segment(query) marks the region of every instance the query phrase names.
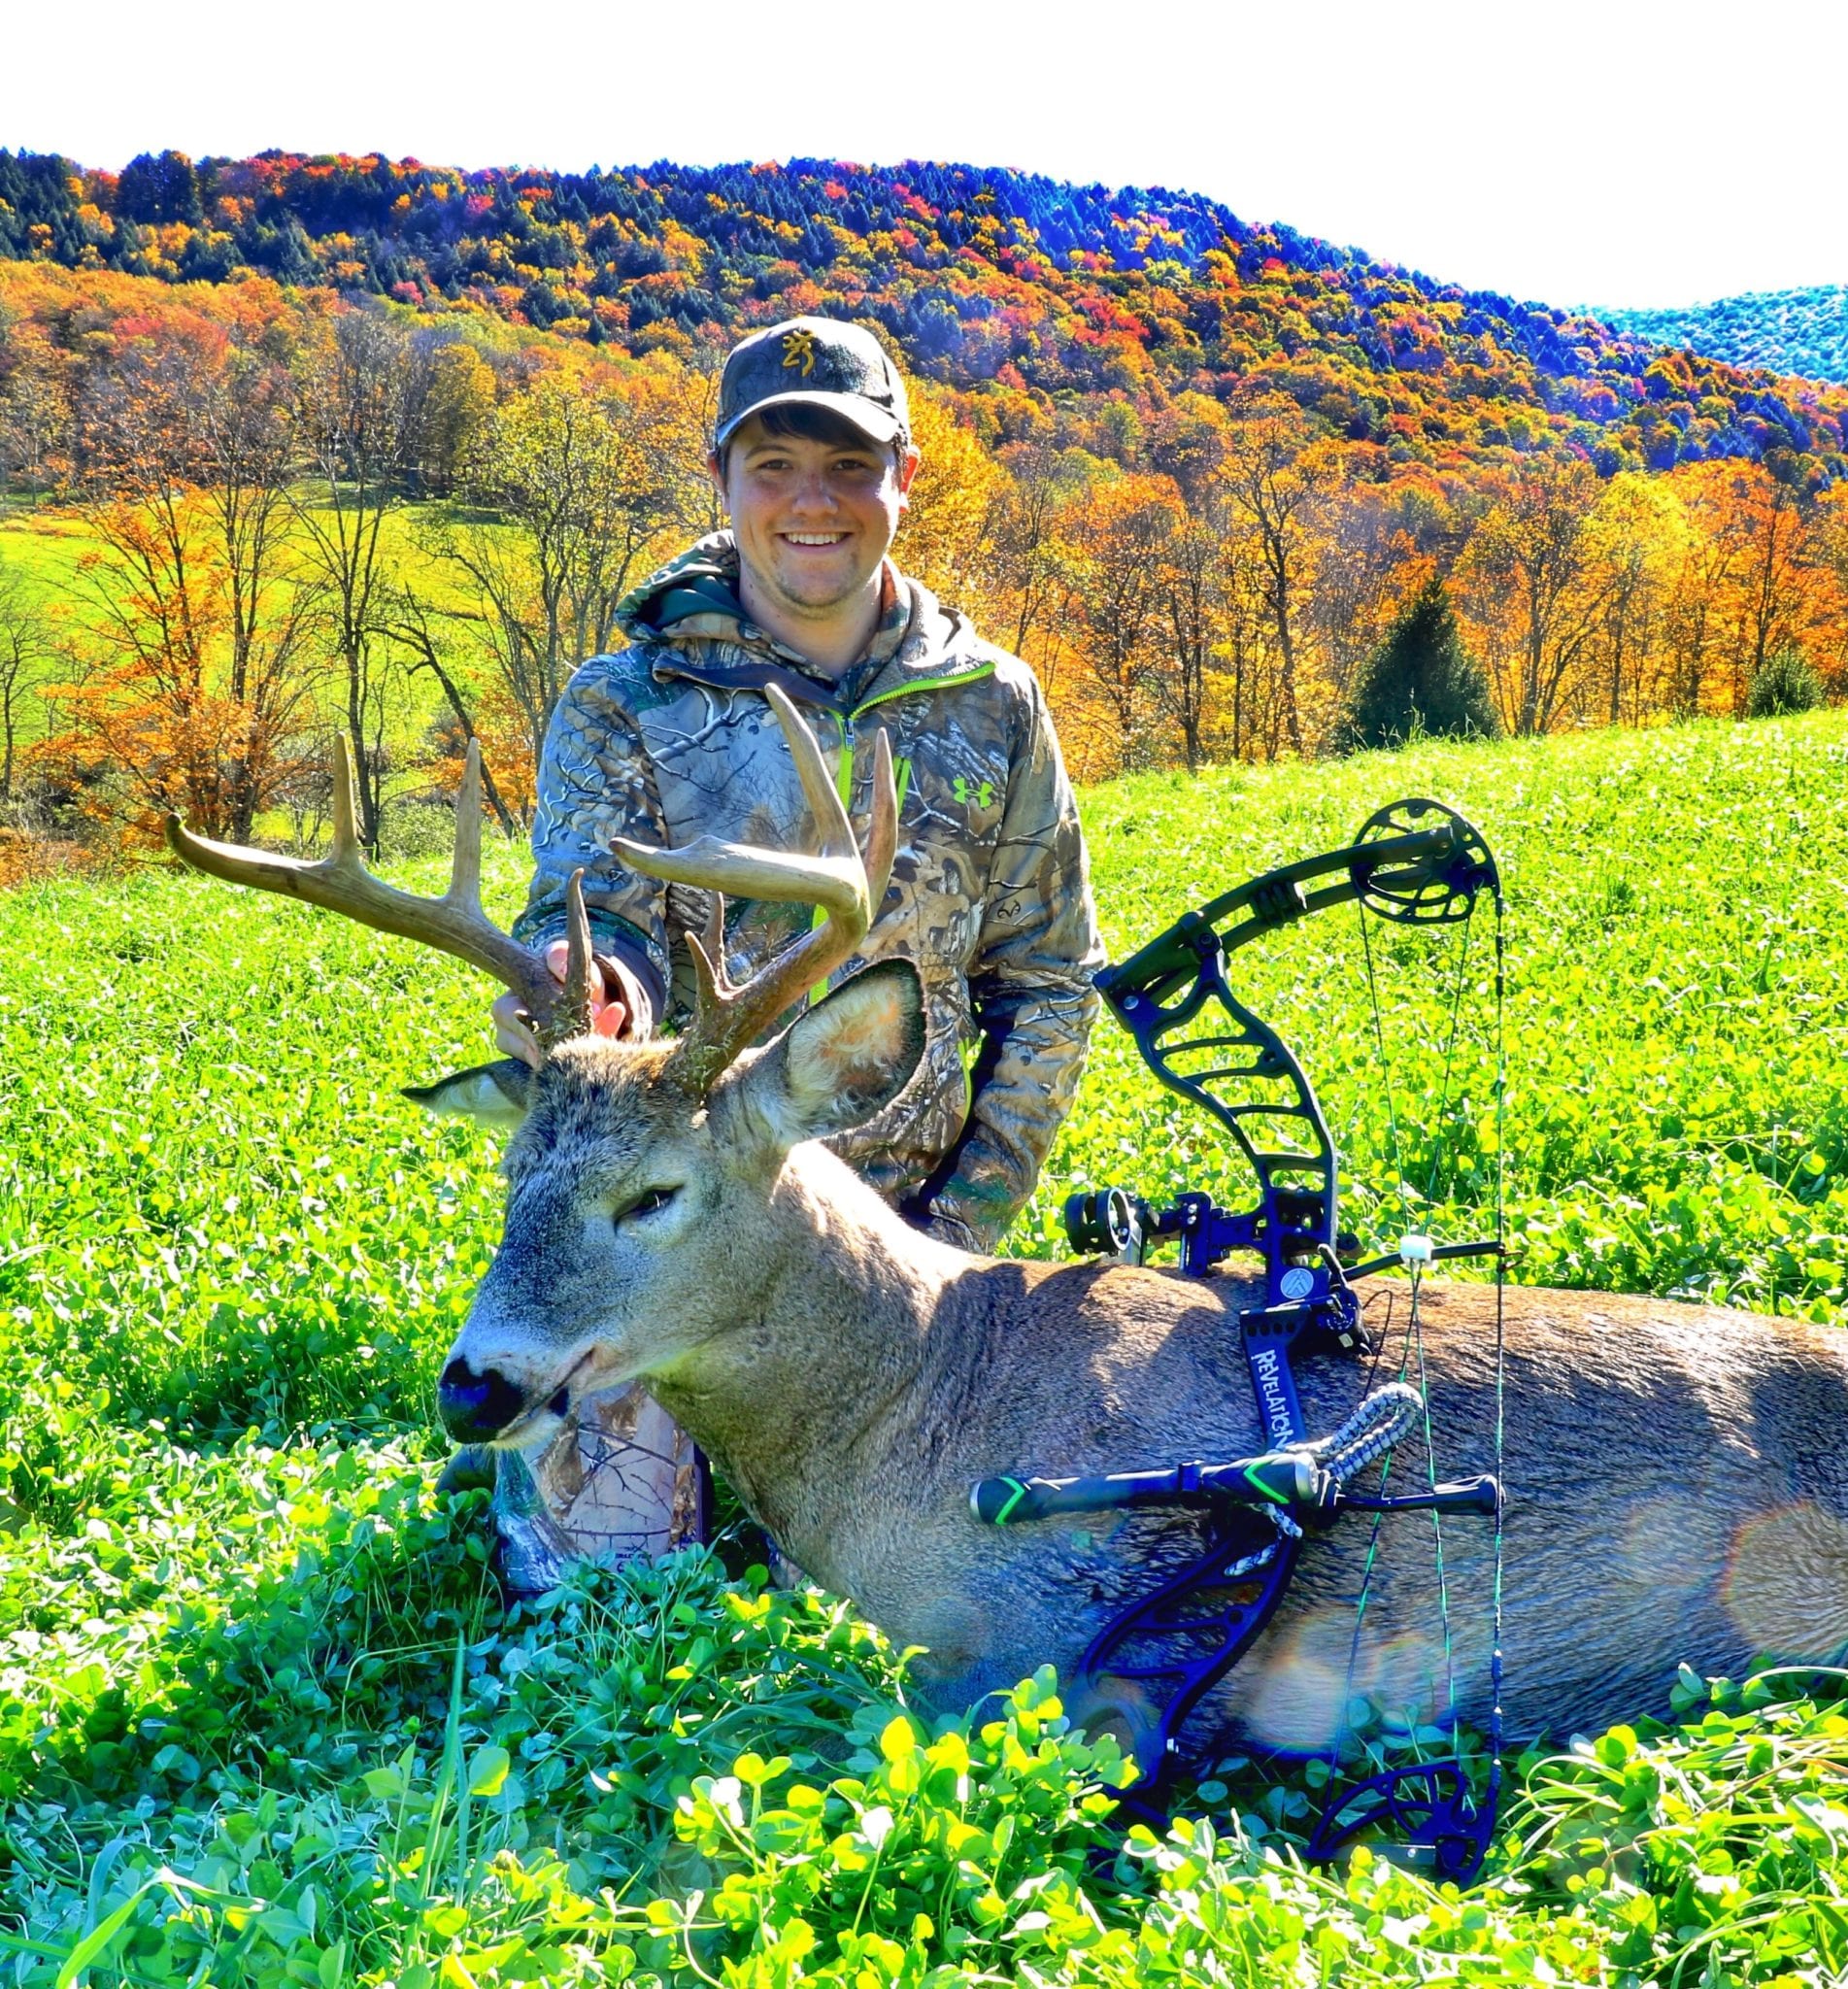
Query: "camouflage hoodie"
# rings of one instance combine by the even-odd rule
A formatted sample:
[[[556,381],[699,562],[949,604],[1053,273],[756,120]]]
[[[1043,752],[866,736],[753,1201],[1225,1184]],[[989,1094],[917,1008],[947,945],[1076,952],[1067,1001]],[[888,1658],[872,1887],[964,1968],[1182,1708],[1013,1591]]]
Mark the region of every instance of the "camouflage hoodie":
[[[773,848],[814,849],[817,831],[762,687],[780,684],[810,722],[857,821],[868,810],[875,729],[889,733],[900,802],[898,845],[888,893],[862,953],[840,969],[837,982],[874,958],[907,957],[919,967],[928,1010],[928,1046],[916,1077],[878,1119],[832,1143],[888,1198],[966,1246],[990,1249],[1025,1199],[1077,1086],[1096,999],[1090,981],[1102,961],[1078,818],[1043,695],[1026,666],[985,643],[922,587],[888,568],[887,608],[865,660],[830,684],[748,621],[736,597],[738,560],[728,533],[705,539],[631,591],[618,612],[627,648],[589,659],[576,672],[554,713],[541,764],[532,894],[514,929],[531,944],[561,934],[565,880],[581,864],[597,946],[634,971],[669,1027],[686,1018],[694,991],[683,931],[701,927],[706,894],[634,876],[607,854],[611,833],[680,847],[702,833]],[[726,964],[738,979],[810,923],[805,908],[746,901],[726,905]]]

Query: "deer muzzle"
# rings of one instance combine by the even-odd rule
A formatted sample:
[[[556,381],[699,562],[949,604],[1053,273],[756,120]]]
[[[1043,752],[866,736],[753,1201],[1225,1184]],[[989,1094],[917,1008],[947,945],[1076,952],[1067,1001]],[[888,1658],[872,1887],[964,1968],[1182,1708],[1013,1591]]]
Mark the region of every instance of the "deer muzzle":
[[[478,1374],[463,1358],[455,1357],[446,1365],[438,1383],[438,1409],[445,1431],[458,1443],[491,1442],[520,1418],[527,1404],[526,1393],[492,1366]]]

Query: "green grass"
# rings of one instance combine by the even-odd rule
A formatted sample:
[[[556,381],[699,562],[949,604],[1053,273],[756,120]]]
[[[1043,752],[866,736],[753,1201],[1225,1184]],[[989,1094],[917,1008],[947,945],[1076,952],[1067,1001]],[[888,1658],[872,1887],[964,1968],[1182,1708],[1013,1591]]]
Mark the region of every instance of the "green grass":
[[[1486,1884],[1462,1900],[1378,1862],[1309,1874],[1288,1856],[1310,1780],[1234,1766],[1203,1794],[1219,1819],[1099,1852],[1112,1763],[1063,1734],[1045,1679],[947,1732],[896,1724],[904,1689],[894,1654],[824,1598],[778,1596],[700,1556],[582,1582],[540,1609],[504,1614],[482,1564],[480,1494],[438,1498],[430,1381],[498,1229],[490,1148],[404,1105],[394,1087],[487,1055],[486,992],[449,962],[285,904],[151,868],[0,897],[0,1982],[445,1983],[627,1978],[925,1984],[962,1974],[1062,1982],[1832,1981],[1847,1968],[1848,1726],[1825,1678],[1678,1684],[1683,1718],[1528,1762]],[[1325,766],[1130,780],[1084,797],[1112,956],[1255,868],[1347,840],[1376,805],[1411,791],[1451,799],[1488,832],[1508,880],[1509,1219],[1523,1280],[1720,1297],[1840,1323],[1848,1313],[1848,721],[1807,720],[1403,754]],[[1303,1057],[1348,1156],[1350,1217],[1369,1243],[1411,1225],[1449,1237],[1484,1231],[1495,1158],[1489,946],[1372,929],[1393,1096],[1387,1110],[1354,916],[1335,913],[1239,958],[1240,987]],[[1249,1186],[1103,1023],[1081,1100],[1014,1247],[1048,1251],[1070,1187],[1205,1188],[1237,1204]],[[521,854],[492,857],[492,908],[519,901]],[[1441,1057],[1460,964],[1465,993],[1448,1086]]]
[[[1848,722],[1826,715],[1805,723],[1621,733],[1493,746],[1438,746],[1304,770],[1287,766],[1126,780],[1087,796],[1086,816],[1108,948],[1117,959],[1182,909],[1267,865],[1349,841],[1375,807],[1412,792],[1442,797],[1483,827],[1507,886],[1508,1197],[1522,1281],[1705,1297],[1829,1321],[1848,1320],[1848,1027],[1838,978],[1848,932]],[[1352,1175],[1346,1209],[1364,1241],[1392,1242],[1405,1224],[1452,1237],[1485,1232],[1493,1176],[1493,949],[1486,917],[1471,922],[1467,941],[1369,924],[1389,1079],[1382,1082],[1357,912],[1340,910],[1236,957],[1234,983],[1297,1051],[1316,1086]],[[1184,1186],[1207,1186],[1227,1202],[1251,1193],[1201,1116],[1154,1086],[1122,1030],[1100,1026],[1084,1093],[1016,1243],[1050,1249],[1067,1188],[1125,1184],[1158,1197]],[[1464,990],[1447,1081],[1445,1052],[1460,977]]]
[[[50,503],[7,502],[0,498],[0,569],[13,569],[57,595],[75,579],[80,559],[103,544],[78,509]],[[445,515],[444,504],[397,504],[387,514],[381,533],[386,564],[395,570],[419,558],[416,530],[420,522]],[[463,597],[446,585],[445,569],[423,563],[419,577],[434,606],[463,606]]]
[[[96,542],[74,515],[45,509],[0,508],[0,570],[18,575],[40,589],[49,599],[55,600],[68,596],[80,561]]]

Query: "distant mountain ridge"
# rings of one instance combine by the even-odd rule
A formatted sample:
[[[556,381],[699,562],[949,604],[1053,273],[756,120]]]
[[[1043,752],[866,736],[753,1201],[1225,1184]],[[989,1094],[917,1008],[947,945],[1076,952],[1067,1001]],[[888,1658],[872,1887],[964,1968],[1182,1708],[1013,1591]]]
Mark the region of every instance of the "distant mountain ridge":
[[[1679,310],[1613,310],[1598,314],[1620,330],[1664,345],[1684,347],[1735,365],[1832,382],[1848,382],[1848,286],[1837,285],[1747,293]]]
[[[1114,398],[1144,409],[1194,391],[1227,402],[1285,395],[1381,464],[1470,465],[1560,446],[1583,452],[1606,473],[1719,458],[1761,458],[1810,484],[1848,477],[1848,391],[1665,352],[1593,318],[1430,279],[1170,189],[1081,187],[997,169],[925,163],[877,170],[823,160],[692,169],[668,163],[576,175],[536,170],[466,172],[375,155],[306,157],[273,151],[246,160],[145,154],[118,174],[87,171],[56,155],[0,152],[0,256],[218,285],[249,275],[389,298],[426,310],[486,313],[625,352],[695,351],[797,311],[830,312],[878,323],[920,373],[973,395],[992,440],[1027,434],[1055,402]]]

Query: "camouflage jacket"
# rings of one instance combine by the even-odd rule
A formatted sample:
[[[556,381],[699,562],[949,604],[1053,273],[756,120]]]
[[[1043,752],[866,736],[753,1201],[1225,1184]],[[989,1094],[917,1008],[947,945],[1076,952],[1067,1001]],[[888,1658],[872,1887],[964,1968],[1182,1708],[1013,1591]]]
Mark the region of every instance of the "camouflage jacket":
[[[898,845],[890,887],[865,947],[834,979],[881,957],[908,957],[921,972],[928,1018],[927,1049],[914,1081],[877,1119],[831,1144],[889,1199],[966,1246],[990,1249],[1026,1199],[1078,1083],[1096,999],[1091,979],[1102,961],[1078,818],[1042,691],[1024,664],[979,640],[964,620],[889,567],[888,606],[866,658],[831,685],[748,622],[735,597],[737,563],[728,533],[704,540],[631,592],[618,612],[627,648],[589,659],[575,673],[553,716],[540,767],[531,896],[514,930],[530,944],[561,934],[565,881],[582,864],[595,942],[634,972],[670,1027],[689,1012],[694,987],[681,932],[701,927],[706,894],[638,877],[608,855],[610,833],[680,847],[702,833],[767,847],[813,849],[817,832],[762,686],[780,684],[810,722],[857,820],[868,809],[875,728],[889,734],[900,802]],[[748,901],[727,904],[725,954],[734,980],[810,924],[806,908]]]

